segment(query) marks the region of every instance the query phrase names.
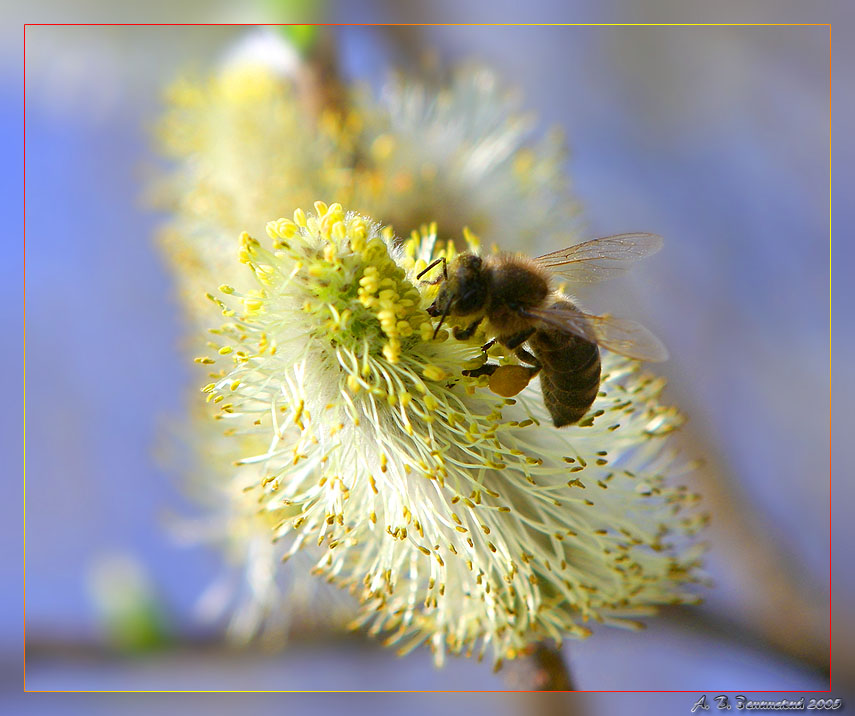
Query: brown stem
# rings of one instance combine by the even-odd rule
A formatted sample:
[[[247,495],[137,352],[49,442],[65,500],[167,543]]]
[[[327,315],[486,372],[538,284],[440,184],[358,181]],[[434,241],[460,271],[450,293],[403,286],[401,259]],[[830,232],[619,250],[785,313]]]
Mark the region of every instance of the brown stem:
[[[297,73],[296,82],[298,97],[308,116],[317,119],[324,111],[329,110],[341,113],[344,111],[346,102],[345,91],[339,76],[335,48],[330,35],[324,35],[310,55],[301,65]]]
[[[507,681],[515,689],[530,691],[575,691],[576,689],[567,666],[560,651],[553,646],[542,642],[528,648],[526,654],[509,665]]]

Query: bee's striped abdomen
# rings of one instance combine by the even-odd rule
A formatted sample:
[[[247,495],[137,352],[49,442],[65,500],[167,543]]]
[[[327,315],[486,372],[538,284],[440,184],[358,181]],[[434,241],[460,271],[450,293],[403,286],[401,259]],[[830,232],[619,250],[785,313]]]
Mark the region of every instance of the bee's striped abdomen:
[[[544,403],[551,415],[556,427],[562,427],[580,421],[594,401],[599,390],[601,369],[599,350],[596,344],[573,334],[554,329],[540,328],[532,335],[528,342],[534,355],[541,365],[540,378]]]

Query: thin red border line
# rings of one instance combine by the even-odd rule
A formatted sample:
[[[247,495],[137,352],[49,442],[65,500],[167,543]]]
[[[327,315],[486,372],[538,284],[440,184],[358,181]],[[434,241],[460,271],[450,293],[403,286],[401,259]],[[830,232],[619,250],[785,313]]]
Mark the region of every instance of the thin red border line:
[[[257,23],[24,23],[24,27],[51,26],[76,27],[181,27],[234,26],[240,27],[253,26],[277,26],[362,27],[485,27],[652,27],[769,27],[796,26],[824,26],[830,28],[831,23],[279,23],[259,22]]]
[[[269,689],[229,690],[219,689],[213,690],[183,689],[155,690],[151,689],[143,690],[66,690],[38,689],[36,690],[27,690],[26,693],[490,693],[494,694],[511,693],[545,693],[541,691],[523,690],[468,690],[464,691],[448,690],[333,690],[275,690]],[[608,694],[612,693],[623,694],[701,694],[705,693],[718,694],[824,694],[830,691],[821,689],[805,690],[772,690],[766,689],[744,690],[722,690],[707,689],[703,690],[660,690],[644,691],[622,690],[596,690],[556,691],[551,693],[583,693]]]
[[[509,693],[545,693],[537,690],[488,690],[484,689],[460,691],[452,690],[324,690],[279,690],[265,689],[233,690],[217,689],[213,690],[183,689],[156,690],[152,689],[140,690],[69,690],[38,689],[25,691],[28,693],[492,693],[496,694]],[[801,690],[772,690],[768,689],[734,690],[698,689],[694,690],[657,690],[645,691],[623,690],[596,690],[556,691],[552,693],[615,693],[624,694],[628,693],[700,694],[706,693],[719,694],[824,694],[829,692],[823,689]]]
[[[828,122],[828,190],[829,212],[828,216],[829,292],[828,336],[829,346],[829,420],[828,424],[829,432],[829,478],[828,482],[829,496],[829,513],[828,528],[829,532],[828,565],[828,574],[829,596],[828,602],[829,688],[831,692],[832,656],[832,648],[831,644],[833,631],[832,618],[832,578],[833,570],[832,547],[833,543],[831,505],[832,476],[831,457],[832,452],[831,439],[831,394],[832,390],[831,359],[831,220],[832,213],[831,150],[831,70],[832,64],[831,41],[830,36],[831,26],[829,23],[828,28]]]
[[[284,26],[307,25],[326,27],[358,26],[363,27],[411,26],[497,27],[766,27],[815,26],[828,28],[828,99],[829,121],[828,148],[828,181],[829,203],[828,227],[829,275],[829,426],[831,419],[831,256],[831,58],[830,23],[24,23],[24,235],[24,291],[26,295],[26,27],[137,27]],[[505,690],[450,691],[446,690],[436,691],[419,690],[411,691],[342,691],[210,690],[26,690],[26,581],[25,577],[24,584],[24,692],[31,693],[539,693],[535,691]],[[829,429],[829,599],[828,603],[829,643],[829,687],[825,690],[758,690],[753,693],[831,693],[832,654],[831,641],[833,631],[831,607],[832,549],[831,500],[831,437]],[[620,690],[565,691],[557,693],[702,693],[698,690],[662,690],[640,691]],[[26,560],[26,460],[25,456],[24,476],[24,556]],[[26,426],[26,357],[24,364],[24,413]],[[24,299],[24,354],[26,356],[26,303]],[[739,690],[725,691],[708,690],[712,693],[744,693]],[[24,434],[24,448],[26,457],[26,428]]]
[[[24,514],[23,520],[24,526],[23,544],[24,562],[23,609],[23,642],[24,662],[23,667],[24,689],[26,693],[26,669],[27,657],[26,650],[27,646],[26,629],[27,622],[26,613],[26,533],[26,404],[26,264],[26,170],[27,166],[26,159],[26,144],[27,123],[26,104],[27,92],[26,69],[26,23],[24,29],[24,57],[23,108],[24,112],[23,163],[23,182],[24,186],[23,197],[23,268],[23,277],[24,295],[23,299],[24,331],[24,342],[23,353],[24,357],[23,374],[24,404],[23,408],[24,420],[23,440],[24,454],[24,478],[23,482]]]

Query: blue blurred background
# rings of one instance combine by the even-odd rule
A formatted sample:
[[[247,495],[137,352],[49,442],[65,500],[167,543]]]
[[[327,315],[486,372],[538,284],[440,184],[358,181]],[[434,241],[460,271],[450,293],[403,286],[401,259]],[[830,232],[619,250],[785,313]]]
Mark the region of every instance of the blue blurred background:
[[[591,236],[630,230],[654,231],[667,237],[666,249],[625,280],[587,292],[585,304],[638,317],[665,340],[673,358],[660,369],[670,382],[665,397],[690,416],[680,449],[707,462],[693,479],[714,514],[708,568],[716,582],[699,614],[680,612],[652,622],[644,634],[603,631],[566,651],[580,688],[590,690],[790,690],[827,688],[829,538],[839,556],[853,541],[852,520],[837,519],[829,531],[828,109],[829,33],[826,27],[334,27],[344,74],[377,85],[390,67],[414,65],[422,51],[435,50],[443,63],[474,58],[488,63],[523,94],[523,106],[537,113],[541,127],[561,126],[572,149],[568,167]],[[182,315],[151,237],[162,220],[140,203],[146,168],[153,162],[148,131],[160,108],[160,89],[182,69],[210,67],[251,28],[32,27],[27,30],[26,378],[27,422],[26,597],[29,689],[503,689],[505,683],[486,666],[459,659],[437,672],[423,650],[403,659],[359,640],[304,645],[278,654],[190,646],[127,659],[100,659],[101,622],[91,591],[93,569],[109,555],[132,555],[164,612],[167,628],[196,637],[193,603],[218,572],[218,554],[177,548],[163,529],[164,515],[185,510],[182,498],[152,450],[166,417],[180,415],[192,373],[180,349]],[[20,638],[21,596],[6,591],[0,611],[3,669],[12,687]],[[377,1],[335,4],[328,12],[336,22],[394,21],[396,7]],[[3,261],[2,283],[11,335],[22,335],[20,260]],[[4,135],[21,132],[23,86],[6,62],[2,83]],[[3,411],[4,454],[20,453],[22,426],[17,411]],[[13,391],[19,390],[21,340],[11,340],[1,360]],[[841,608],[855,598],[852,570],[834,569],[834,585]],[[422,20],[477,21],[450,3],[437,2]],[[618,695],[591,697],[591,713],[619,713],[628,702]],[[1,516],[12,529],[20,526],[21,486],[17,482]],[[8,218],[9,257],[20,256],[20,210]],[[852,482],[836,481],[834,504],[852,504]],[[836,334],[835,356],[853,356],[852,335]],[[596,21],[633,21],[607,2]],[[839,229],[852,217],[838,184]],[[22,583],[22,564],[3,561],[3,573]],[[690,706],[689,695],[671,695],[668,702],[676,713]],[[225,6],[215,6],[205,21],[234,20]],[[852,248],[835,243],[835,264],[851,261]],[[498,713],[518,713],[515,700],[490,705]],[[832,159],[832,170],[854,157],[843,147]],[[834,469],[846,475],[852,458],[841,454]],[[7,196],[20,191],[20,177],[7,178]],[[836,662],[850,678],[853,664],[842,656]],[[550,2],[537,2],[531,15],[553,9]],[[838,629],[851,634],[851,608]],[[841,383],[840,406],[853,392]],[[12,165],[23,164],[18,145]],[[836,429],[848,432],[843,414]]]

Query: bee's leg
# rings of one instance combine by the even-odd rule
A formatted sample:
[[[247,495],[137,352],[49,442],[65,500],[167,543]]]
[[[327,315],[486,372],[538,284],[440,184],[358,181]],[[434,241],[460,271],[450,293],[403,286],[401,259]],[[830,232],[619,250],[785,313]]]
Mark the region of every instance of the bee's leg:
[[[422,284],[431,285],[435,285],[448,278],[447,271],[447,262],[445,257],[440,257],[430,264],[415,277],[420,280],[422,276],[438,264],[442,263],[443,271],[441,275],[432,280],[421,281]]]
[[[462,372],[463,376],[476,377],[483,375],[492,375],[500,366],[497,364],[485,363],[485,364],[476,369],[468,370],[463,370]]]
[[[530,378],[532,378],[540,372],[542,365],[536,357],[528,351],[521,347],[517,347],[515,354],[520,361],[531,365],[528,369],[530,373]]]
[[[492,346],[496,343],[496,339],[492,339],[482,346],[481,347],[481,351],[485,354],[487,353]]]
[[[453,330],[453,335],[456,340],[468,340],[474,334],[484,317],[483,315],[472,321],[464,330],[457,326]]]
[[[522,345],[536,330],[534,326],[500,340],[504,346],[510,349],[515,349]]]
[[[442,275],[430,280],[421,280],[419,284],[426,285],[436,285],[440,283],[444,280],[444,277]]]
[[[527,363],[533,366],[535,366],[539,369],[541,365],[540,361],[532,354],[528,351],[521,347],[516,349],[515,354],[520,361]]]

